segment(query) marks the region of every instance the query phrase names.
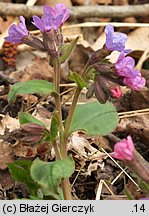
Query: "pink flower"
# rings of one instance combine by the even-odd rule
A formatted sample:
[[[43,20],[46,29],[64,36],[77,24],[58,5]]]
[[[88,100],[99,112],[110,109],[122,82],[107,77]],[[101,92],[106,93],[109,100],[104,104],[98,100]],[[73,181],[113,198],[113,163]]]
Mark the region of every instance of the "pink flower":
[[[135,63],[134,59],[133,58],[129,56],[125,57],[124,51],[122,51],[119,56],[117,62],[116,60],[115,66],[116,74],[120,76],[123,84],[131,88],[131,89],[138,90],[144,87],[146,83],[146,80],[142,77],[140,72],[139,71],[134,69]]]
[[[114,149],[114,153],[113,157],[117,159],[124,160],[132,161],[134,157],[133,152],[134,154],[134,146],[131,136],[128,136],[127,139],[123,139],[119,142],[115,144]]]
[[[146,81],[144,77],[142,77],[140,73],[134,78],[126,77],[123,78],[123,81],[124,85],[125,85],[131,88],[131,89],[138,90],[144,87],[146,83]]]
[[[118,59],[115,64],[116,73],[120,76],[127,77],[136,77],[138,75],[139,71],[135,70],[134,71],[135,62],[133,58],[129,56],[125,57],[124,51],[122,51],[119,56]]]
[[[123,95],[122,94],[121,90],[119,86],[117,86],[111,89],[111,96],[114,98],[119,98]]]

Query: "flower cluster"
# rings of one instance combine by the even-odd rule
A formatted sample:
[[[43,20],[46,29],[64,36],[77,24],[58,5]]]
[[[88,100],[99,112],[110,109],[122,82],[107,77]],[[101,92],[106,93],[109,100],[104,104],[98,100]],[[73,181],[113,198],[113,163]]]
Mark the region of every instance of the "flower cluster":
[[[129,56],[125,57],[124,51],[123,50],[120,54],[118,59],[115,64],[116,74],[123,78],[122,79],[123,84],[135,90],[139,90],[140,88],[144,87],[146,82],[144,78],[142,77],[140,72],[139,71],[134,69],[135,63],[134,59],[133,58]]]
[[[102,49],[100,49],[93,53],[89,59],[87,65],[92,66],[97,70],[98,74],[95,78],[95,84],[94,88],[96,96],[101,103],[105,103],[110,97],[115,98],[119,98],[122,94],[119,85],[125,85],[135,90],[139,90],[140,88],[144,87],[146,82],[139,71],[134,69],[135,63],[134,58],[125,55],[125,53],[129,53],[130,50],[125,49],[125,44],[127,40],[127,35],[123,33],[115,33],[113,26],[110,24],[105,27],[106,42]],[[37,16],[33,16],[33,24],[41,31],[42,35],[42,40],[39,39],[29,34],[28,30],[27,30],[24,17],[20,16],[21,22],[17,25],[13,24],[8,31],[9,35],[4,39],[15,44],[20,43],[25,43],[35,48],[43,51],[47,51],[50,56],[54,58],[59,57],[62,55],[63,37],[61,33],[60,28],[69,17],[70,15],[70,10],[66,8],[65,4],[59,3],[53,7],[49,6],[44,6],[43,9],[44,12],[41,18]],[[100,60],[101,61],[113,51],[117,51],[120,52],[119,57],[114,66],[115,71],[110,72],[111,68],[102,64],[99,65]],[[116,79],[111,76],[117,76]],[[114,83],[112,86],[110,82]]]
[[[44,6],[43,11],[44,9],[44,15],[40,18],[37,16],[33,16],[33,24],[42,32],[48,32],[52,29],[56,30],[61,27],[68,18],[69,18],[70,14],[70,10],[67,9],[64,4],[58,3],[54,8],[50,6]]]
[[[61,26],[63,25],[65,21],[69,18],[70,14],[70,10],[66,8],[65,4],[59,3],[54,7],[48,6],[44,6],[43,8],[44,12],[43,16],[40,18],[37,16],[33,16],[33,21],[32,23],[41,31],[43,40],[41,40],[29,34],[28,30],[27,30],[24,17],[20,16],[21,21],[18,25],[14,24],[10,27],[8,32],[9,36],[5,37],[5,41],[11,42],[15,44],[20,43],[24,43],[35,48],[43,51],[47,51],[51,57],[55,57],[60,55],[60,48],[63,44],[63,37],[60,31]]]
[[[123,139],[119,142],[115,144],[114,148],[114,152],[113,157],[117,159],[124,160],[132,161],[134,156],[133,153],[134,155],[134,146],[131,136],[128,136],[127,139]]]

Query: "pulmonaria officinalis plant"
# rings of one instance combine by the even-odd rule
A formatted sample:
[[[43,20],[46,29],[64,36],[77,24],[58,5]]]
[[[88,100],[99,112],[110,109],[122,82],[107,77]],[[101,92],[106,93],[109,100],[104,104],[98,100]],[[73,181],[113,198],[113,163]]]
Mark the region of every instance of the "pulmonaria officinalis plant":
[[[61,75],[60,70],[61,66],[69,57],[73,49],[77,43],[78,38],[72,41],[68,44],[65,44],[61,29],[63,25],[70,15],[70,11],[64,4],[58,3],[55,7],[47,6],[42,7],[44,12],[42,17],[33,16],[33,23],[41,32],[42,38],[40,39],[30,34],[27,29],[25,23],[25,19],[21,16],[20,18],[21,22],[17,25],[12,25],[9,30],[8,35],[5,40],[14,43],[24,43],[35,48],[48,53],[50,57],[50,63],[54,70],[54,82],[52,83],[45,80],[33,80],[22,83],[17,83],[13,85],[9,93],[8,98],[9,103],[13,103],[18,94],[30,94],[37,93],[43,95],[47,95],[51,94],[55,100],[55,110],[52,116],[50,129],[47,129],[45,125],[28,113],[20,112],[19,119],[21,126],[16,134],[21,137],[21,140],[26,141],[28,145],[37,143],[37,145],[43,140],[51,144],[55,152],[56,158],[55,162],[47,162],[37,159],[33,161],[19,161],[9,164],[9,170],[14,178],[18,181],[22,181],[27,185],[31,198],[50,199],[72,199],[69,178],[74,171],[75,165],[72,157],[68,155],[68,139],[72,132],[79,130],[83,130],[90,135],[106,135],[115,129],[119,119],[115,108],[112,103],[108,101],[112,98],[118,98],[122,96],[120,87],[125,85],[133,89],[138,90],[145,86],[145,81],[140,72],[134,69],[134,60],[130,57],[124,54],[130,52],[124,48],[128,37],[122,33],[115,33],[112,24],[105,27],[106,41],[102,48],[94,52],[88,60],[84,69],[79,73],[70,71],[68,77],[69,79],[77,84],[75,89],[71,107],[68,112],[68,115],[64,123],[62,117],[62,108],[60,94],[60,81]],[[115,145],[114,157],[127,161],[131,164],[135,159],[139,161],[138,157],[134,151],[133,143],[130,136]],[[91,102],[87,104],[77,105],[78,98],[83,88],[88,88],[87,98],[91,98],[95,92],[98,102]],[[105,63],[105,58],[114,50],[120,51],[120,56],[115,64]],[[89,86],[89,80],[92,80],[92,84]],[[15,174],[19,172],[19,177]]]

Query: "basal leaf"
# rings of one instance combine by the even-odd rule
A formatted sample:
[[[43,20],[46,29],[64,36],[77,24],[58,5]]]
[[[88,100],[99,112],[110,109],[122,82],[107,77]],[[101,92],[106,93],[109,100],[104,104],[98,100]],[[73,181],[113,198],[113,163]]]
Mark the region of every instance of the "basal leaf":
[[[53,161],[55,162],[47,162],[36,159],[33,163],[31,167],[31,175],[32,179],[38,183],[41,187],[45,196],[50,196],[54,198],[55,199],[63,199],[63,194],[61,189],[59,186],[61,179],[70,177],[74,171],[75,167],[73,159],[70,157],[66,158],[68,159]]]
[[[95,134],[102,135],[106,135],[111,132],[115,129],[117,125],[119,120],[116,110],[115,106],[111,103],[107,102],[106,104],[101,104],[98,102],[90,102],[90,103],[79,105],[76,108],[72,122],[71,127],[69,132],[71,133],[71,132],[79,130],[84,130],[90,135],[97,135]]]
[[[32,161],[22,160],[19,161],[17,161],[13,163],[9,163],[8,165],[9,171],[14,179],[15,180],[19,182],[21,182],[25,183],[28,188],[29,192],[31,195],[35,195],[39,187],[36,182],[35,183],[31,177],[30,172],[30,168],[32,164]]]
[[[16,99],[16,96],[19,94],[32,94],[37,93],[42,95],[46,95],[53,91],[54,91],[54,87],[53,83],[51,83],[45,80],[31,80],[26,82],[20,83],[20,82],[13,85],[9,92],[8,97],[8,101],[9,103],[13,103]]]

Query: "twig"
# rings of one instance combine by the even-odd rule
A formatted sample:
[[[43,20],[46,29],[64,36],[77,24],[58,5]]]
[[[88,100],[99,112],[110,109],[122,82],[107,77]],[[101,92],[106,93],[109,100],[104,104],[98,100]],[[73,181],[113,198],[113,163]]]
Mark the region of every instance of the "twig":
[[[108,155],[112,161],[122,170],[125,175],[127,175],[127,176],[133,183],[138,189],[140,189],[138,185],[133,179],[125,170],[126,169],[124,169],[116,162],[117,161],[113,159],[110,154],[108,154],[102,147],[101,149],[106,155],[107,153],[107,157]]]
[[[99,184],[96,195],[96,200],[100,200],[102,189],[103,185],[106,187],[111,194],[112,195],[114,196],[115,195],[112,190],[111,190],[107,184],[104,180],[100,180]]]
[[[143,64],[149,57],[149,48],[147,48],[143,53],[138,62],[135,68],[138,70],[141,70]]]
[[[90,17],[120,17],[139,16],[148,16],[149,14],[149,4],[143,4],[139,5],[129,5],[117,6],[113,6],[107,5],[109,6],[103,5],[97,6],[79,6],[71,7],[71,17],[72,19]],[[31,7],[23,4],[19,4],[5,3],[1,2],[0,5],[0,15],[3,16],[11,15],[12,16],[18,16],[22,15],[25,17],[30,17],[33,15],[41,16],[43,13],[42,6],[37,6]]]
[[[123,22],[125,23],[121,22],[83,22],[85,23],[81,23],[68,25],[63,26],[62,29],[66,29],[78,27],[98,27],[105,26],[109,24],[111,24],[115,27],[149,27],[149,23],[131,23]],[[39,30],[38,33],[40,32]]]

